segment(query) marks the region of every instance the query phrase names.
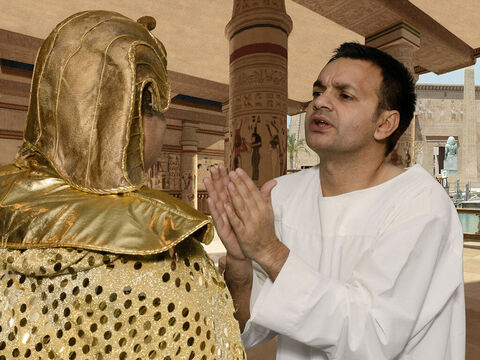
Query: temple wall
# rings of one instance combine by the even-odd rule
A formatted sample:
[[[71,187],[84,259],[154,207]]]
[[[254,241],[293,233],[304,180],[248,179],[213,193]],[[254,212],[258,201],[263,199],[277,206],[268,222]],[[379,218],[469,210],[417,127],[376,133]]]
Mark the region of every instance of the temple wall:
[[[464,134],[465,118],[464,114],[465,110],[464,95],[464,87],[460,85],[417,85],[416,89],[417,97],[417,104],[415,114],[422,139],[420,152],[416,150],[416,159],[426,170],[433,174],[434,160],[433,151],[435,147],[444,147],[448,137],[453,136],[456,138],[458,147],[458,174],[453,175],[449,175],[450,190],[454,189],[456,180],[460,179],[461,188],[464,188],[467,181],[470,181],[473,187],[480,187],[480,179],[467,179],[462,163],[470,159],[464,159],[465,154],[474,151],[478,151],[479,144],[478,141],[474,144],[465,144]],[[475,88],[475,98],[473,110],[477,124],[477,134],[480,128],[480,87]],[[476,165],[480,170],[480,164]]]

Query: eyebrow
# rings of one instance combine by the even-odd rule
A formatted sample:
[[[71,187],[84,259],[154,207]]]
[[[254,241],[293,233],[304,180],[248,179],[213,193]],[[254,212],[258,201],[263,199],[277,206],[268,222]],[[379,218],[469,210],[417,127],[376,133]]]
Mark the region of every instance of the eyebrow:
[[[341,83],[335,82],[334,84],[333,82],[333,87],[338,90],[343,91],[345,90],[358,91],[354,86],[344,83]],[[324,89],[327,87],[319,80],[316,80],[313,84],[314,89],[316,87]]]

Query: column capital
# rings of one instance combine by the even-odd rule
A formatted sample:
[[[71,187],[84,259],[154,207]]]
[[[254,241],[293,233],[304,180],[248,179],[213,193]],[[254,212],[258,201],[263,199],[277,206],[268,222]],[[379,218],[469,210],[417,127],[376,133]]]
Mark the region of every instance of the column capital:
[[[288,14],[286,14],[285,9],[278,8],[275,6],[261,6],[257,7],[249,7],[238,11],[234,11],[232,18],[226,26],[225,31],[225,35],[228,40],[230,40],[238,34],[246,30],[258,27],[268,27],[277,28],[288,36],[293,28],[293,24],[292,20]],[[280,1],[283,5],[284,8],[284,2]]]
[[[404,22],[401,22],[366,37],[365,40],[365,44],[379,49],[387,53],[405,65],[405,66],[410,72],[415,82],[418,80],[418,75],[416,75],[413,64],[414,53],[420,48],[420,32],[410,25]]]
[[[408,44],[415,48],[416,51],[420,46],[420,32],[412,26],[404,22],[401,22],[394,25],[373,34],[365,37],[365,45],[371,46],[380,49],[390,46],[400,44]]]

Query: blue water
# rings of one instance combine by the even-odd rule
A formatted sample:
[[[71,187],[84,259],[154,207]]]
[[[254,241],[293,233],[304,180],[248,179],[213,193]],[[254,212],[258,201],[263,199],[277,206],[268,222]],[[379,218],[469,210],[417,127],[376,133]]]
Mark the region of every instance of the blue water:
[[[463,231],[465,233],[476,233],[478,232],[479,218],[480,217],[475,214],[458,214],[462,225]]]

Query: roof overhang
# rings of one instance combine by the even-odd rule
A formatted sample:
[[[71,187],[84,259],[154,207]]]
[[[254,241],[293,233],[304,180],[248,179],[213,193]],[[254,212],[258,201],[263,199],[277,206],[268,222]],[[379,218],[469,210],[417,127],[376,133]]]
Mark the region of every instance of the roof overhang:
[[[420,47],[415,54],[414,63],[417,73],[432,71],[439,74],[474,64],[476,56],[480,56],[480,38],[474,36],[477,25],[480,21],[480,7],[472,5],[467,1],[420,0],[286,0],[286,9],[293,21],[293,29],[289,37],[288,68],[289,114],[298,113],[305,102],[311,98],[311,87],[318,74],[331,56],[334,49],[346,41],[364,42],[365,37],[400,22],[407,22],[420,32]],[[36,52],[42,41],[59,22],[75,12],[92,9],[107,9],[119,12],[133,19],[146,15],[155,16],[158,26],[153,32],[166,46],[168,53],[168,66],[174,92],[224,103],[228,102],[229,66],[229,45],[225,35],[225,27],[231,17],[234,0],[200,0],[185,2],[173,0],[161,0],[149,3],[148,8],[138,1],[122,2],[115,0],[72,0],[67,4],[62,0],[51,0],[47,3],[31,0],[16,1],[0,0],[0,58],[33,64]],[[449,10],[453,16],[448,16]]]

